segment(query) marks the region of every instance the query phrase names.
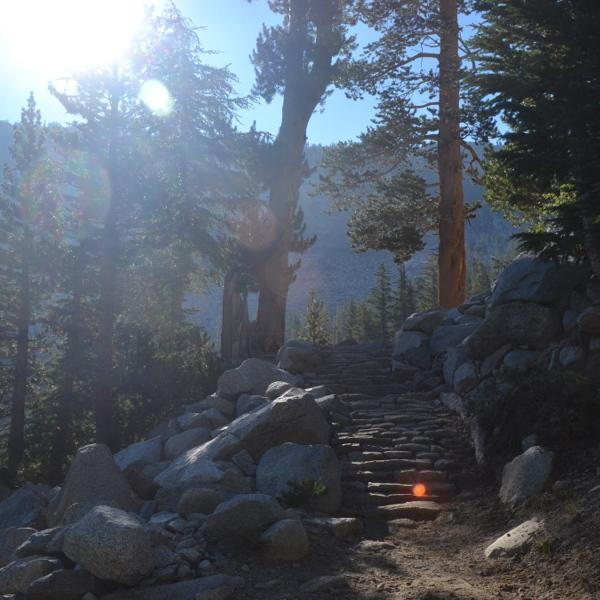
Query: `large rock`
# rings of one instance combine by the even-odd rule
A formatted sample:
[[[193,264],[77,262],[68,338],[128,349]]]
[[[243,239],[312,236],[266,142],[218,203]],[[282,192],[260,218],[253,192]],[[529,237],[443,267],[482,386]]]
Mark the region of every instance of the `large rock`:
[[[445,382],[450,385],[453,385],[454,381],[454,376],[458,368],[468,361],[468,350],[464,347],[458,347],[456,348],[448,348],[447,355],[443,368],[443,374]]]
[[[159,474],[155,479],[158,484],[166,488],[175,488],[184,487],[191,484],[207,484],[218,483],[222,481],[224,477],[224,472],[215,465],[213,461],[196,457],[201,449],[195,449],[186,453],[177,459],[166,469]],[[190,454],[188,461],[182,459]]]
[[[91,508],[101,505],[114,507],[126,511],[137,512],[141,506],[141,502],[137,499],[126,478],[119,468],[107,446],[100,444],[93,444],[80,448],[70,466],[64,486],[50,504],[48,508],[47,520],[50,527],[61,524],[74,522],[86,514]]]
[[[485,550],[485,554],[486,558],[494,558],[509,557],[526,552],[530,549],[543,526],[539,521],[533,519],[525,522],[506,533],[491,544]]]
[[[475,332],[483,324],[479,322],[477,323],[471,323],[460,325],[444,325],[437,328],[432,335],[428,345],[428,349],[431,356],[436,356],[452,347],[457,347],[464,340]]]
[[[29,483],[26,484],[0,504],[0,538],[3,542],[6,531],[12,527],[22,528],[25,527],[32,527],[35,529],[41,529],[45,527],[46,519],[45,514],[48,503],[46,497],[47,488]]]
[[[142,525],[140,521],[131,514],[109,506],[96,506],[67,530],[63,545],[63,550],[66,556],[86,569],[98,578],[127,585],[135,585],[152,574],[154,567],[152,548],[155,539],[151,531]]]
[[[413,314],[407,318],[402,327],[403,331],[418,331],[426,333],[431,333],[445,322],[447,318],[447,312],[442,307],[438,307],[427,311]]]
[[[12,565],[13,581],[14,588],[21,593],[25,593],[30,584],[56,570],[64,568],[61,561],[56,558],[38,555],[34,555],[17,561]]]
[[[255,358],[250,358],[245,361],[237,369],[225,371],[218,380],[217,387],[217,395],[228,400],[235,400],[243,393],[255,394],[264,396],[270,383],[277,381],[284,381],[296,385],[300,382],[300,378],[285,371],[268,362]]]
[[[180,455],[190,449],[201,445],[212,439],[211,430],[206,428],[198,428],[194,429],[189,429],[173,436],[168,439],[164,447],[165,460],[173,460]]]
[[[309,540],[305,529],[301,521],[296,519],[283,519],[275,523],[260,535],[260,549],[262,558],[269,560],[280,561],[296,561],[304,559],[309,554]]]
[[[543,262],[531,256],[522,256],[513,261],[499,276],[494,287],[490,303],[492,309],[507,302],[521,301],[555,307],[566,305],[570,299],[571,293],[583,280],[588,273],[584,267],[577,265],[552,262]]]
[[[293,442],[301,444],[328,444],[331,433],[331,429],[325,418],[324,414],[311,395],[297,388],[293,388],[282,396],[255,412],[245,414],[238,418],[224,431],[211,441],[197,448],[190,450],[179,457],[155,479],[162,486],[175,487],[179,485],[178,480],[189,480],[194,478],[188,474],[195,471],[194,465],[199,461],[209,461],[230,460],[235,455],[245,449],[257,463],[268,449],[286,442]]]
[[[392,359],[401,360],[406,354],[410,353],[419,348],[426,347],[430,339],[430,335],[419,331],[397,331],[394,337],[394,342],[392,352]]]
[[[502,502],[511,506],[515,506],[521,503],[526,499],[541,492],[552,470],[554,461],[554,454],[539,446],[533,446],[504,466],[499,497]]]
[[[488,356],[506,344],[511,343],[528,346],[534,349],[544,349],[561,333],[561,325],[559,317],[553,309],[541,305],[518,301],[502,305],[493,311],[477,330],[469,337],[466,343],[473,358],[482,359]]]
[[[224,575],[212,575],[206,577],[170,584],[116,592],[103,596],[101,600],[226,600],[232,596],[237,588],[244,584],[243,578]]]
[[[207,538],[216,541],[224,547],[230,550],[248,549],[258,542],[260,533],[268,526],[285,518],[285,511],[273,497],[263,494],[249,494],[245,495],[239,495],[228,501],[221,503],[207,519],[204,532]]]
[[[34,581],[27,587],[25,596],[26,600],[81,600],[87,592],[96,596],[100,596],[103,590],[102,583],[89,572],[84,570],[74,570],[58,569]]]
[[[330,514],[335,514],[339,508],[342,500],[341,467],[334,451],[327,445],[302,445],[291,443],[286,443],[269,450],[264,454],[257,466],[256,479],[256,489],[261,492],[276,497],[281,497],[283,492],[292,491],[287,481],[293,481],[298,484],[312,480],[319,484],[326,486],[326,493],[321,496],[309,500],[309,504],[312,509]]]
[[[323,363],[322,353],[315,345],[310,342],[303,342],[297,339],[296,343],[289,343],[284,346],[278,354],[278,367],[292,374],[296,374],[313,371]]]
[[[118,452],[114,456],[114,460],[123,472],[131,468],[140,470],[147,465],[156,463],[160,461],[162,457],[162,450],[163,446],[160,435],[151,439],[137,443],[131,445]]]
[[[594,335],[600,335],[600,306],[596,305],[593,305],[582,311],[577,318],[577,324],[581,331]]]

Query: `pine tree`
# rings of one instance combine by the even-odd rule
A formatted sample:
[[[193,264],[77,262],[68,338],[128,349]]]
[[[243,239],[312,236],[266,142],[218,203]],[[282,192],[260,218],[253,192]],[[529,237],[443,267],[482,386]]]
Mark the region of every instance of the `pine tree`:
[[[309,303],[302,318],[302,327],[299,338],[308,340],[318,345],[324,345],[329,343],[329,316],[326,308],[324,302],[316,298],[316,290],[311,290]]]
[[[363,342],[376,339],[377,335],[377,323],[370,304],[367,300],[362,300],[357,305],[356,330],[356,342]]]
[[[399,2],[368,0],[357,4],[357,17],[380,32],[379,38],[367,45],[363,58],[348,73],[356,98],[368,93],[378,97],[377,114],[372,126],[354,142],[346,142],[327,150],[324,164],[329,172],[318,188],[329,196],[335,209],[352,210],[349,233],[354,246],[360,249],[386,249],[394,253],[396,262],[404,262],[423,247],[423,236],[427,231],[438,230],[439,304],[447,308],[455,307],[464,299],[466,292],[466,268],[464,226],[468,210],[464,203],[462,147],[467,147],[468,122],[475,119],[476,105],[468,105],[460,89],[465,73],[464,64],[473,59],[461,37],[458,16],[467,10],[464,0],[429,0],[418,2]],[[430,193],[428,184],[418,169],[433,165],[438,175],[437,193]],[[474,162],[479,160],[471,147]]]
[[[13,144],[9,151],[13,162],[4,166],[0,209],[2,213],[2,292],[4,296],[3,317],[5,331],[14,341],[14,374],[11,403],[11,420],[8,445],[7,471],[13,477],[22,460],[25,449],[25,409],[30,371],[30,329],[35,322],[35,309],[40,307],[42,299],[41,291],[49,276],[49,262],[52,257],[53,236],[58,195],[53,186],[51,164],[46,153],[46,129],[42,124],[41,116],[32,93],[26,107],[22,109],[20,123],[13,127]]]
[[[468,290],[468,295],[473,296],[483,294],[489,294],[491,290],[491,280],[490,271],[481,258],[477,256],[472,256],[469,267]]]
[[[391,313],[394,330],[399,329],[403,324],[407,318],[417,310],[416,290],[414,284],[408,277],[406,273],[405,263],[401,263],[398,269],[398,278],[396,283],[396,287],[392,295],[392,300]]]
[[[418,311],[423,311],[428,310],[437,306],[438,292],[438,275],[436,263],[436,257],[432,255],[422,269],[416,282],[416,286],[418,306]]]
[[[523,211],[543,213],[540,226],[532,231],[518,234],[526,248],[541,252],[548,257],[574,256],[588,260],[596,277],[600,277],[600,195],[598,185],[598,173],[600,162],[600,114],[598,110],[600,91],[600,74],[597,66],[600,61],[600,16],[597,3],[592,0],[508,0],[501,2],[478,0],[474,6],[482,12],[483,21],[474,40],[479,52],[480,67],[471,79],[476,99],[492,119],[501,118],[506,126],[499,136],[504,143],[492,155],[485,178],[487,196],[512,206],[515,212]]]
[[[378,339],[390,339],[390,321],[391,315],[392,293],[390,278],[386,268],[385,263],[381,263],[376,272],[376,283],[369,295],[368,301],[371,306],[376,325],[375,330],[375,334]]]

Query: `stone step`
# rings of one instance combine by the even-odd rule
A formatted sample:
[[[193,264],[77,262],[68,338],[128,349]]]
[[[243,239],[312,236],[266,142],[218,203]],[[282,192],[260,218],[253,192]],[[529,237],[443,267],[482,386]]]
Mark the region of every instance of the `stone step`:
[[[444,509],[442,505],[438,503],[427,501],[415,501],[410,502],[374,507],[342,507],[339,513],[343,516],[348,516],[368,518],[396,519],[401,518],[419,521],[435,520]]]

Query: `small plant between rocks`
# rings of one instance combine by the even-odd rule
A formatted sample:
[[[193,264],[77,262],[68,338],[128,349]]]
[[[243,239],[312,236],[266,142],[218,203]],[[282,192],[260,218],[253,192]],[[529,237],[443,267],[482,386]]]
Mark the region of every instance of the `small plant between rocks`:
[[[305,507],[310,504],[310,501],[324,496],[328,491],[328,487],[312,478],[304,479],[299,482],[292,480],[285,481],[287,485],[290,489],[281,490],[281,500],[291,507]]]

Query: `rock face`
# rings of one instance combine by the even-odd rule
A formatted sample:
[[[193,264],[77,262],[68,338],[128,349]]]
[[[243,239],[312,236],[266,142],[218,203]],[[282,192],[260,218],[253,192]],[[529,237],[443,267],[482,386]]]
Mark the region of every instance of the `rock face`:
[[[96,506],[70,527],[66,534],[63,546],[64,554],[75,562],[81,565],[98,578],[127,585],[137,585],[141,580],[150,576],[154,570],[154,561],[152,553],[153,539],[151,531],[145,527],[131,514],[110,506]]]
[[[499,497],[503,503],[515,506],[521,503],[527,498],[541,492],[553,468],[554,454],[538,446],[533,446],[504,467]]]
[[[338,459],[331,447],[324,445],[302,445],[290,443],[286,443],[269,450],[263,456],[258,465],[256,475],[256,484],[257,490],[275,497],[281,497],[282,493],[291,490],[288,481],[292,481],[299,484],[312,480],[317,483],[325,486],[327,491],[320,497],[309,499],[308,504],[312,509],[330,514],[335,514],[339,508],[342,500],[341,469]]]
[[[561,330],[561,324],[557,314],[553,309],[537,304],[518,301],[499,306],[468,339],[467,346],[473,358],[482,359],[488,356],[509,342],[518,345],[526,345],[535,349],[546,348],[553,340],[557,338]]]
[[[92,508],[100,505],[111,506],[126,511],[137,512],[141,505],[132,490],[125,477],[117,465],[108,447],[102,444],[92,444],[79,449],[69,469],[65,484],[58,494],[52,501],[48,508],[47,521],[49,526],[75,522]]]
[[[510,302],[521,301],[549,306],[556,306],[567,303],[572,292],[578,284],[582,282],[587,273],[586,269],[578,265],[572,264],[561,264],[553,262],[543,262],[532,256],[526,255],[516,259],[500,274],[494,288],[490,302],[491,308]]]

